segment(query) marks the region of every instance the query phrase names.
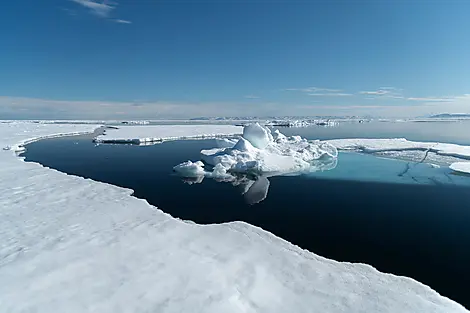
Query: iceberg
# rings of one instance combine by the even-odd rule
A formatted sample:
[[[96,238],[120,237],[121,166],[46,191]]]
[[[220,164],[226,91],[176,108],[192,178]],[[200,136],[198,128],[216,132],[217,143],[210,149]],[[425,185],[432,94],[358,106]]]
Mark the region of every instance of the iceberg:
[[[205,174],[204,167],[204,163],[200,161],[194,162],[188,161],[180,164],[174,167],[174,170],[182,175],[186,177],[197,177],[202,176]]]
[[[216,144],[220,147],[201,151],[201,157],[203,161],[186,161],[174,167],[174,171],[186,181],[190,178],[197,178],[196,181],[200,183],[204,177],[209,177],[221,182],[229,182],[233,185],[241,185],[245,188],[241,191],[248,204],[259,203],[267,197],[270,183],[268,178],[277,175],[295,175],[310,172],[330,170],[336,167],[338,153],[335,147],[321,141],[308,141],[298,136],[287,137],[278,130],[272,131],[268,128],[255,123],[244,126],[242,137],[236,141],[232,139],[217,140]]]
[[[307,172],[330,169],[335,164],[338,154],[335,147],[325,142],[315,141],[309,141],[298,136],[287,137],[277,130],[273,132],[268,128],[256,123],[244,126],[242,137],[236,143],[230,142],[231,147],[215,148],[201,151],[201,157],[204,162],[212,167],[213,171],[205,171],[204,175],[212,177],[226,176],[232,174],[248,174],[259,175],[266,174],[270,176],[282,174]],[[188,174],[188,167],[192,175],[202,175],[203,167],[200,162],[193,163],[189,161],[173,167],[175,171],[183,175]],[[223,143],[229,145],[228,140]]]

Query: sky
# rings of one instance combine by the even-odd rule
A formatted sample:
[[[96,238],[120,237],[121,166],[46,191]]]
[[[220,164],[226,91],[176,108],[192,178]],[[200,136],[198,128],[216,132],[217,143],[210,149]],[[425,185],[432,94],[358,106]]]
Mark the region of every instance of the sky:
[[[264,0],[40,0],[9,1],[2,3],[0,15],[0,119],[33,118],[37,119],[176,118],[207,116],[315,116],[319,115],[403,117],[445,113],[470,113],[470,1],[464,0],[332,0],[328,1]]]

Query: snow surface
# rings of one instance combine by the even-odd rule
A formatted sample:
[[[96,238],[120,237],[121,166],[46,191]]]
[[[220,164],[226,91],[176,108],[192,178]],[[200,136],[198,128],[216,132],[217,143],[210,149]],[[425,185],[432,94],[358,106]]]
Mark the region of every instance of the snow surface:
[[[450,168],[451,169],[458,172],[470,174],[470,162],[457,162],[453,163],[449,166]]]
[[[415,150],[432,152],[444,156],[451,156],[464,159],[470,159],[470,146],[464,146],[455,144],[432,142],[419,142],[409,141],[403,138],[394,138],[392,139],[342,139],[328,140],[327,142],[341,150],[350,150],[368,153],[374,153],[392,151],[411,151]]]
[[[326,143],[318,141],[309,141],[298,136],[287,137],[277,130],[272,134],[269,128],[254,123],[244,126],[242,137],[235,144],[231,141],[225,141],[222,145],[234,144],[225,148],[217,148],[201,151],[201,158],[208,164],[214,167],[213,171],[203,171],[204,164],[199,161],[195,164],[189,161],[174,167],[174,170],[183,176],[194,177],[201,175],[213,177],[226,177],[233,173],[245,173],[258,175],[268,173],[272,176],[279,174],[307,172],[330,169],[336,165],[337,152],[336,148]]]
[[[118,312],[299,312],[349,313],[370,312],[394,313],[439,312],[445,313],[468,312],[462,306],[438,294],[430,288],[411,279],[382,273],[367,265],[336,262],[317,256],[256,227],[239,222],[216,225],[200,225],[175,219],[142,200],[131,196],[131,190],[66,174],[31,163],[25,163],[11,151],[0,150],[0,266],[0,306],[2,312],[45,312],[49,313]],[[93,131],[93,125],[70,125],[18,123],[0,123],[0,146],[18,146],[35,138]]]
[[[150,126],[121,126],[117,129],[112,129],[106,130],[105,135],[101,135],[96,138],[96,142],[107,143],[133,143],[138,144],[180,139],[203,138],[213,138],[241,134],[242,132],[242,127],[230,125],[152,125]]]

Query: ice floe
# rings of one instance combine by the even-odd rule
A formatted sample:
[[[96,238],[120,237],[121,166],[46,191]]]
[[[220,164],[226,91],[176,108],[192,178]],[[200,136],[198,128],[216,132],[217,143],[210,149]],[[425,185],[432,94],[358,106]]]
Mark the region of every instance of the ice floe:
[[[454,171],[463,173],[470,174],[470,162],[456,162],[449,165],[450,169],[454,170]]]
[[[337,151],[335,147],[327,143],[318,141],[309,141],[298,136],[286,137],[277,130],[273,134],[270,129],[255,123],[244,127],[242,137],[231,147],[210,149],[201,151],[201,159],[214,169],[205,172],[207,176],[216,177],[220,175],[225,176],[231,173],[246,173],[259,175],[264,174],[278,174],[308,172],[328,169],[336,165]],[[175,171],[183,175],[188,175],[188,170],[192,170],[192,176],[200,175],[202,166],[195,166],[195,163],[184,163],[174,167]],[[229,145],[228,141],[223,143]]]
[[[313,254],[254,226],[239,222],[216,225],[200,225],[175,219],[142,200],[131,196],[132,190],[69,175],[34,164],[23,162],[10,151],[0,150],[0,234],[0,303],[2,312],[102,312],[229,312],[321,312],[330,313],[349,312],[414,313],[418,312],[453,313],[468,312],[464,307],[412,279],[382,273],[367,265],[335,262]],[[93,131],[92,125],[68,125],[8,124],[0,123],[0,145],[13,147],[38,138]],[[262,182],[252,193],[262,195],[266,181]]]
[[[350,150],[368,153],[374,153],[392,151],[428,151],[444,156],[450,156],[465,159],[470,159],[470,146],[465,146],[454,144],[434,142],[421,142],[409,141],[403,138],[393,138],[391,139],[342,139],[328,140],[327,142],[341,150]]]
[[[95,140],[100,143],[126,143],[139,144],[152,143],[170,140],[183,139],[214,138],[241,134],[242,130],[242,127],[230,125],[147,125],[143,126],[122,126],[115,129],[106,130],[105,134],[98,136]]]

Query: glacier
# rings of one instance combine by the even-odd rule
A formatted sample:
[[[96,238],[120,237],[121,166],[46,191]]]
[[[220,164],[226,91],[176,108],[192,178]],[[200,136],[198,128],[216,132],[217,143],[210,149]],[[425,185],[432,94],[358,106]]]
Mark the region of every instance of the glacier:
[[[330,260],[300,248],[259,228],[239,221],[217,225],[199,225],[173,218],[145,201],[131,196],[131,190],[62,173],[34,163],[26,163],[14,153],[15,149],[0,150],[0,230],[0,306],[4,312],[103,312],[185,312],[189,311],[218,312],[298,312],[353,313],[366,312],[401,313],[432,312],[453,313],[468,312],[464,307],[412,279],[379,272],[371,266]],[[48,124],[18,123],[0,123],[0,147],[23,147],[27,142],[54,136],[93,132],[99,125]]]

